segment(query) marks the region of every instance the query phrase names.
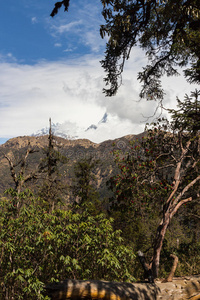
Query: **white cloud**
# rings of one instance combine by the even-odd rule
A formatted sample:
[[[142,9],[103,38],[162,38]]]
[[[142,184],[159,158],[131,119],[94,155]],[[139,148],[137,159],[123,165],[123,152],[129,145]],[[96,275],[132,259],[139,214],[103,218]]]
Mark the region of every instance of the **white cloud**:
[[[60,43],[55,43],[54,46],[57,47],[62,47],[62,44]]]
[[[83,36],[82,41],[83,45],[84,43],[85,45],[90,47],[92,52],[95,53],[95,52],[99,52],[103,45],[105,45],[105,41],[101,40],[103,39],[97,38],[99,33],[94,30],[95,31],[85,32],[85,34]]]
[[[17,60],[15,56],[10,52],[9,52],[5,54],[0,54],[0,62],[9,62],[14,63],[12,62],[17,62]]]
[[[64,50],[62,51],[64,52],[68,53],[66,52],[72,52],[76,50],[78,48],[76,47],[69,47]]]
[[[74,21],[66,24],[58,25],[52,25],[51,29],[52,29],[54,33],[52,34],[54,35],[66,33],[70,31],[76,32],[77,33],[81,31],[80,26],[84,22],[81,20],[77,21]]]
[[[137,72],[142,69],[146,62],[145,54],[137,47],[132,52],[130,58],[126,63],[123,75],[123,83],[115,97],[107,98],[102,93],[104,73],[99,62],[103,57],[103,50],[105,50],[105,41],[99,37],[99,25],[103,23],[101,12],[102,6],[100,2],[84,0],[71,2],[69,13],[64,13],[60,10],[59,14],[54,18],[42,18],[38,15],[41,24],[46,23],[46,29],[53,37],[53,45],[57,48],[55,52],[70,53],[71,60],[50,62],[46,61],[40,62],[34,65],[26,65],[19,62],[11,52],[0,56],[0,66],[1,70],[0,77],[0,138],[30,134],[48,125],[49,116],[54,123],[63,123],[75,132],[81,127],[83,138],[85,128],[98,122],[106,111],[113,118],[109,126],[102,124],[98,130],[89,132],[91,139],[108,139],[130,133],[137,133],[143,130],[146,118],[154,114],[157,104],[156,102],[139,101],[140,84],[137,80]],[[163,82],[166,93],[164,104],[168,107],[175,107],[176,101],[176,96],[183,98],[184,94],[194,90],[194,86],[188,85],[182,75],[182,77],[164,78]],[[80,53],[92,50],[93,54],[80,57]],[[29,16],[33,24],[39,21],[36,17]],[[28,5],[36,5],[32,0]],[[101,56],[96,55],[101,52]]]
[[[123,77],[123,84],[115,97],[109,98],[105,97],[102,93],[104,74],[99,62],[101,58],[88,55],[75,60],[52,62],[40,62],[33,66],[14,63],[0,63],[1,72],[0,75],[0,97],[1,101],[0,106],[0,138],[24,135],[29,135],[44,127],[48,126],[48,120],[50,116],[54,123],[63,123],[67,122],[72,123],[75,129],[80,127],[85,129],[92,124],[96,124],[102,117],[106,111],[112,116],[112,123],[108,126],[102,124],[99,130],[90,132],[90,138],[94,140],[101,139],[107,139],[128,134],[138,133],[144,129],[144,124],[146,120],[144,116],[148,117],[154,113],[157,103],[153,101],[149,102],[143,100],[139,101],[139,96],[140,85],[137,80],[137,71],[141,69],[145,62],[145,58],[136,48],[127,64]],[[189,92],[195,88],[185,82],[183,77],[172,78],[167,78],[163,81],[167,92],[164,102],[168,107],[175,107],[176,96],[183,97],[186,92]],[[82,130],[82,138],[85,134]]]
[[[95,129],[91,129],[87,131],[77,131],[82,138],[86,138],[96,143],[98,143],[111,139],[111,140],[131,134],[137,134],[143,132],[145,127],[144,123],[138,124],[132,123],[131,121],[127,120],[123,120],[123,121],[116,115],[109,115],[108,122],[106,123],[102,123],[98,126],[96,130]]]
[[[53,38],[55,38],[58,44],[61,40],[63,45],[66,44],[69,46],[65,49],[74,49],[77,45],[81,47],[85,46],[89,48],[93,52],[99,52],[104,50],[105,44],[105,40],[102,40],[99,34],[99,28],[103,21],[103,18],[101,14],[102,5],[99,3],[85,0],[80,2],[79,1],[71,3],[70,6],[69,12],[62,14],[62,11],[59,12],[58,16],[52,19],[46,19],[46,29],[49,31]]]
[[[34,24],[38,23],[37,17],[32,17],[31,20],[32,24]]]
[[[0,126],[1,130],[0,135],[2,137],[31,134],[33,132],[45,126],[51,115],[53,122],[63,122],[67,120],[78,123],[82,126],[88,126],[96,120],[100,119],[105,109],[95,104],[95,95],[97,91],[91,89],[96,86],[91,73],[95,76],[100,76],[95,68],[87,67],[76,62],[74,65],[61,62],[53,63],[39,63],[33,66],[3,63],[1,65],[0,83],[1,87],[0,94],[2,101],[0,108]]]

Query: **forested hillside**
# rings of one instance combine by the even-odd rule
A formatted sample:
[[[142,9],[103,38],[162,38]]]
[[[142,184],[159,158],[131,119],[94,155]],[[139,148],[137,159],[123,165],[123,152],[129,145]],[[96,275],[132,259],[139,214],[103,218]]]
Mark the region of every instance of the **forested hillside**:
[[[199,159],[199,122],[187,122],[192,112],[198,114],[198,101],[199,93],[195,91],[185,103],[178,101],[179,109],[171,111],[172,121],[161,119],[148,127],[145,133],[135,136],[128,136],[112,141],[96,144],[86,140],[71,141],[56,137],[52,133],[50,127],[48,136],[36,137],[20,137],[10,140],[0,147],[1,208],[0,213],[1,293],[1,299],[45,299],[44,286],[48,283],[68,278],[75,279],[101,279],[115,281],[131,281],[147,279],[152,283],[156,277],[163,277],[170,281],[173,276],[195,275],[200,273],[200,225],[200,211],[199,194],[200,190]],[[142,251],[147,260],[145,276],[140,262]],[[171,270],[174,261],[179,263]],[[140,255],[138,260],[138,250]]]
[[[98,167],[94,170],[97,180],[97,185],[102,197],[105,189],[105,184],[109,177],[115,167],[112,152],[114,149],[121,150],[125,153],[130,147],[129,141],[130,141],[143,135],[142,133],[138,135],[133,135],[127,136],[114,140],[110,140],[97,144],[85,139],[79,140],[69,140],[55,136],[53,137],[55,149],[68,160],[63,164],[59,164],[60,172],[62,175],[62,181],[66,188],[70,183],[73,176],[73,164],[79,160],[92,158],[94,160],[99,160]],[[28,147],[35,152],[28,155],[26,162],[26,174],[36,172],[38,176],[35,178],[34,182],[28,182],[28,187],[32,187],[37,190],[37,182],[40,182],[41,176],[42,177],[38,169],[41,162],[45,157],[45,150],[48,146],[48,136],[33,137],[25,136],[11,139],[4,144],[0,146],[0,162],[1,166],[0,171],[0,191],[1,195],[8,187],[13,187],[14,182],[13,182],[11,174],[9,170],[9,163],[5,156],[6,155],[11,159],[14,164],[18,164],[25,155]]]

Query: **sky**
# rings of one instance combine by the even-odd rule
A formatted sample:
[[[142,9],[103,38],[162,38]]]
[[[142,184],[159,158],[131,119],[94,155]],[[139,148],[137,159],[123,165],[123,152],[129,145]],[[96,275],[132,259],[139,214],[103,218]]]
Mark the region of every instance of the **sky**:
[[[101,127],[101,131],[95,132],[89,138],[95,142],[100,142],[106,139],[111,139],[130,134],[136,134],[143,131],[146,121],[151,120],[157,106],[155,101],[139,100],[140,85],[137,79],[137,72],[141,71],[146,62],[145,54],[139,48],[135,48],[125,66],[125,70],[123,74],[123,83],[116,96],[110,98],[105,96],[102,92],[105,74],[100,64],[100,60],[104,58],[106,40],[101,39],[99,32],[99,26],[104,23],[101,13],[101,5],[100,0],[71,0],[68,13],[62,7],[58,14],[53,19],[50,15],[56,1],[50,0],[10,0],[0,2],[0,114],[0,144],[10,138],[19,136],[30,135],[49,125],[49,116],[53,123],[64,124],[82,132],[92,124],[97,124],[106,112],[109,117],[109,122]],[[174,78],[164,78],[163,83],[165,90],[164,106],[171,107],[176,107],[176,96],[180,98],[194,89],[181,76]]]

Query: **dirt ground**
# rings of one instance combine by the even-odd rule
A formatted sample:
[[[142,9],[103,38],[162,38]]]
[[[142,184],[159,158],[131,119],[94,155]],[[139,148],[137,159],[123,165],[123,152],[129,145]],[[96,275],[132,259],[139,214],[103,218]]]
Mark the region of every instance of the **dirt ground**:
[[[159,287],[160,291],[160,292],[157,299],[160,300],[181,300],[185,299],[196,300],[200,299],[200,275],[196,275],[198,276],[175,277],[173,278],[172,282],[165,282],[164,280],[160,279],[156,280],[155,284]]]

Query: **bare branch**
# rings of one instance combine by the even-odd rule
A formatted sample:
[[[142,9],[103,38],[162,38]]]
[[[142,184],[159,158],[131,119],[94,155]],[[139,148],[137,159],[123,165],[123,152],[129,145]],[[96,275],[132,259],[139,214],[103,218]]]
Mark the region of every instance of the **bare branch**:
[[[173,191],[170,195],[166,202],[167,203],[169,203],[174,196],[179,186],[180,182],[180,180],[177,180],[174,186]]]
[[[4,155],[4,156],[7,160],[9,164],[10,168],[11,175],[15,183],[16,185],[18,180],[15,170],[14,169],[14,167],[15,167],[13,163],[9,157],[5,154]]]
[[[197,177],[186,186],[184,188],[179,194],[176,198],[174,203],[177,203],[186,192],[198,181],[200,180],[200,175]]]
[[[170,217],[171,219],[174,215],[182,205],[188,202],[191,202],[192,201],[192,197],[191,197],[184,199],[179,202],[178,203],[173,209],[170,215]]]

